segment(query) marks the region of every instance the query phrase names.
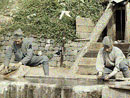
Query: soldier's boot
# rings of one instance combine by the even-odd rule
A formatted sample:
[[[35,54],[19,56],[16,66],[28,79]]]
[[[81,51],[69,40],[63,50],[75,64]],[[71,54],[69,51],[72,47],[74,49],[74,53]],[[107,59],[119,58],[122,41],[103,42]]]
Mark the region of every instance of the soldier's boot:
[[[45,75],[48,76],[49,76],[49,70],[48,61],[44,61],[42,64],[44,72]]]
[[[128,70],[122,72],[124,77],[126,78],[130,78],[130,71]]]
[[[124,77],[126,78],[130,78],[130,72],[128,67],[128,63],[129,64],[127,60],[126,59],[122,61],[122,63],[121,61],[119,65],[120,71],[122,71]]]

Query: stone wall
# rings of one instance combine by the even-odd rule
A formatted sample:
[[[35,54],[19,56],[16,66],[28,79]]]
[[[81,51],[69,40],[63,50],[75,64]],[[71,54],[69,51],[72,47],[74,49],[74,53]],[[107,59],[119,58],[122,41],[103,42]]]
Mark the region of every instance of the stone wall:
[[[36,53],[38,53],[38,51],[42,51],[43,56],[44,54],[48,56],[48,57],[52,56],[52,58],[50,60],[49,65],[52,66],[60,66],[60,56],[56,55],[55,53],[62,48],[58,45],[54,45],[54,41],[50,39],[44,39],[39,36],[35,36],[31,35],[32,36],[27,37],[34,42],[33,45],[35,52]],[[65,45],[64,61],[64,63],[63,64],[68,67],[70,67],[73,63],[78,53],[82,48],[86,42],[87,41],[79,41],[75,42],[77,41],[74,42],[70,41],[66,44]],[[0,36],[0,52],[1,58],[0,62],[2,63],[3,61],[7,46],[9,46],[12,42],[13,38],[12,33],[6,33],[8,34],[4,34]]]
[[[102,94],[103,93],[101,93],[104,86],[102,85],[84,86],[68,86],[53,84],[39,83],[31,82],[27,80],[23,79],[16,79],[18,80],[14,80],[8,81],[10,80],[5,80],[0,82],[1,87],[0,90],[0,98],[101,98]],[[38,82],[40,79],[37,78]]]

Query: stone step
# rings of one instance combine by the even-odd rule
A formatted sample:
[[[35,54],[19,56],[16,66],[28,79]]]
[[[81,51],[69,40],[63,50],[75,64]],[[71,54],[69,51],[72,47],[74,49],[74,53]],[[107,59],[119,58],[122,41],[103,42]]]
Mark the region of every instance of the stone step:
[[[119,44],[115,44],[113,45],[119,48],[123,51],[127,51],[130,45],[130,43],[117,43]],[[98,42],[97,43],[93,43],[91,44],[89,49],[94,50],[94,49],[98,50],[103,47],[103,44]]]
[[[90,40],[90,38],[83,38],[81,39],[80,37],[79,39],[75,39],[75,41],[80,42],[86,42]]]
[[[87,54],[86,52],[85,55],[83,57],[96,58],[99,50],[95,50],[97,49],[93,50],[88,50]]]
[[[96,58],[83,58],[80,60],[79,66],[82,65],[86,65],[84,66],[89,65],[95,65],[96,63]]]
[[[94,50],[95,49],[99,50],[99,49],[103,47],[102,43],[97,43],[99,42],[95,43],[92,43],[89,48],[90,49]]]
[[[93,57],[97,57],[98,51],[99,51],[99,49],[102,47],[99,45],[100,48],[98,48],[98,45],[96,46],[96,43],[95,46],[89,49],[87,53],[85,53],[85,55],[83,57],[92,57],[93,58]],[[122,44],[123,45],[119,44],[117,45],[117,44],[114,44],[114,46],[115,46],[121,49],[126,57],[127,53],[128,53],[129,44]],[[97,47],[97,48],[96,48]],[[91,50],[90,50],[91,49]]]
[[[96,75],[97,74],[96,67],[97,66],[92,65],[94,66],[89,65],[89,66],[80,65],[77,73],[81,75]]]
[[[94,50],[96,51],[93,50],[91,50],[86,53],[85,54],[83,57],[96,58],[98,53],[98,51]],[[124,55],[127,56],[128,52],[123,50]]]

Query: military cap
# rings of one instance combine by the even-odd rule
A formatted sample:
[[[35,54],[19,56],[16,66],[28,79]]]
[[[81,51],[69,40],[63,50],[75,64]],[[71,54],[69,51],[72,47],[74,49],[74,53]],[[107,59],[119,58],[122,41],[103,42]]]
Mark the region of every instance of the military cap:
[[[24,36],[23,32],[20,28],[15,31],[14,32],[14,39],[17,39],[25,37]]]
[[[109,47],[113,45],[113,42],[111,37],[109,36],[105,36],[102,43],[103,43],[103,45],[109,46]]]

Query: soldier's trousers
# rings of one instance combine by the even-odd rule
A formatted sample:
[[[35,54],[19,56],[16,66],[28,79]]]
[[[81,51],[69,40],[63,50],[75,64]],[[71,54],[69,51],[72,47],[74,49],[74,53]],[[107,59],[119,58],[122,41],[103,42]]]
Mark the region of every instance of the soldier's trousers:
[[[49,75],[49,69],[48,62],[49,60],[47,56],[43,55],[44,56],[33,56],[31,60],[25,65],[28,65],[34,67],[42,64],[42,65],[44,72],[45,75]]]
[[[130,78],[130,71],[128,65],[129,67],[129,61],[126,59],[122,61],[119,65],[120,72],[121,70],[123,75],[125,78]],[[113,71],[114,67],[108,67],[110,68],[106,67],[104,69],[103,78],[102,76],[103,80],[105,76],[109,74]],[[110,78],[116,78],[114,77],[116,76],[112,77]]]

